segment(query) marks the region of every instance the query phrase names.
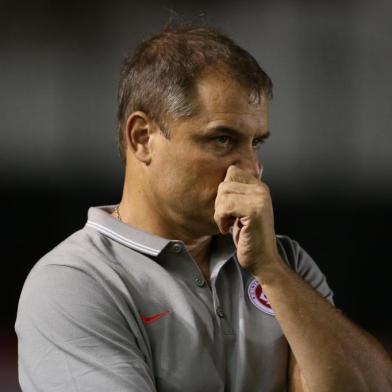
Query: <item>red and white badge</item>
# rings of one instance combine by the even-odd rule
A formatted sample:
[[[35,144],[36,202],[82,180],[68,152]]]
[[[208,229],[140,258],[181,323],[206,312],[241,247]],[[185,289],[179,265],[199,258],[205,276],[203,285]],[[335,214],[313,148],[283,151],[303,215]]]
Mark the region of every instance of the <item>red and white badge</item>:
[[[270,315],[275,315],[272,309],[267,297],[263,292],[262,288],[259,282],[255,279],[249,284],[248,289],[248,294],[251,301],[259,310]]]

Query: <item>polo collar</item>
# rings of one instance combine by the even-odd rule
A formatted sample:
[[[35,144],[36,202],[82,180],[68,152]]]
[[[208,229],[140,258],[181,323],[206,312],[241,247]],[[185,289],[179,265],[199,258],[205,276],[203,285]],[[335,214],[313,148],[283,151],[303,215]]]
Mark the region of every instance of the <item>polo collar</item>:
[[[117,205],[108,205],[106,206],[90,207],[88,211],[88,219],[86,225],[87,226],[96,230],[105,236],[134,250],[152,256],[158,256],[167,245],[173,241],[148,233],[120,221],[111,215]]]
[[[117,205],[107,205],[105,206],[90,207],[88,211],[88,218],[86,226],[96,230],[105,236],[125,246],[141,253],[156,257],[160,255],[161,253],[169,244],[173,247],[185,248],[183,241],[171,240],[151,234],[124,223],[111,215]],[[225,235],[219,234],[214,236],[213,241],[213,251],[214,259],[227,260],[234,254],[236,249],[231,234]]]

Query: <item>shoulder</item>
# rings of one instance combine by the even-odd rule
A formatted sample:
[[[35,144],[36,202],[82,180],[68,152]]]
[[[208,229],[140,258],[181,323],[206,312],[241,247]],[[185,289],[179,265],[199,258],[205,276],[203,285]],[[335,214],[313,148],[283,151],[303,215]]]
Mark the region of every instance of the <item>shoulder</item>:
[[[64,323],[64,319],[71,319],[88,322],[92,316],[97,316],[96,310],[99,309],[102,315],[107,314],[121,319],[122,309],[126,308],[116,290],[115,286],[103,283],[91,270],[81,263],[69,262],[58,263],[52,262],[47,262],[43,259],[34,266],[25,281],[19,300],[17,315],[17,325],[26,327],[31,321],[36,326],[46,324],[58,325],[59,328],[69,323]]]
[[[54,385],[62,390],[71,390],[75,380],[88,389],[120,390],[126,385],[127,390],[131,390],[138,379],[145,390],[152,390],[152,365],[148,340],[134,302],[120,275],[110,263],[110,252],[102,253],[103,248],[99,241],[103,241],[82,231],[71,236],[39,260],[28,275],[20,296],[15,327],[18,340],[19,373],[22,387],[29,390],[52,390]],[[37,385],[36,389],[31,388],[33,384]]]
[[[113,282],[118,274],[118,267],[111,251],[112,244],[106,238],[98,233],[85,227],[69,236],[46,254],[33,266],[26,279],[24,287],[31,285],[40,285],[42,290],[50,288],[50,282],[56,281],[60,287],[64,286],[73,288],[77,285],[86,282],[86,284],[95,282],[97,287],[105,285],[105,282]]]
[[[19,300],[17,316],[17,324],[22,325],[34,319],[36,323],[60,320],[69,316],[86,320],[94,314],[94,318],[100,315],[94,309],[100,309],[101,314],[107,314],[111,317],[123,318],[126,313],[133,309],[132,300],[122,278],[118,267],[111,260],[110,252],[105,252],[105,238],[98,237],[83,228],[66,239],[45,255],[35,264],[25,280]]]

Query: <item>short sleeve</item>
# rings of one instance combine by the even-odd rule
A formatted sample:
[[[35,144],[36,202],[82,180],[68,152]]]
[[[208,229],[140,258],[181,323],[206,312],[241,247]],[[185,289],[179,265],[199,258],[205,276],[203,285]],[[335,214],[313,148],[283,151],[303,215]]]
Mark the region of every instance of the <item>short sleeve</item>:
[[[294,240],[286,236],[279,235],[277,238],[278,248],[281,256],[299,276],[300,276],[332,304],[334,304],[333,297],[333,292],[329,286],[325,276],[310,255]]]
[[[26,281],[20,298],[15,328],[18,336],[19,381],[23,391],[68,392],[130,391],[151,392],[156,390],[152,370],[148,365],[129,326],[110,295],[87,273],[74,267],[47,264],[33,269]]]

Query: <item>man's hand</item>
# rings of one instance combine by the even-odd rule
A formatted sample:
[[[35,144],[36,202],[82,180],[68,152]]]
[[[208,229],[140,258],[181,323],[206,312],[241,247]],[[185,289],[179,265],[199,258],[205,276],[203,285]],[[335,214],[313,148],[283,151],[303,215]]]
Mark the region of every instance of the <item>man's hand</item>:
[[[272,203],[268,187],[257,178],[233,165],[228,168],[224,181],[219,185],[215,205],[215,213],[214,218],[222,234],[227,234],[233,225],[233,236],[237,251],[237,257],[241,266],[246,269],[254,276],[262,276],[263,270],[280,259],[277,248],[275,235]]]

